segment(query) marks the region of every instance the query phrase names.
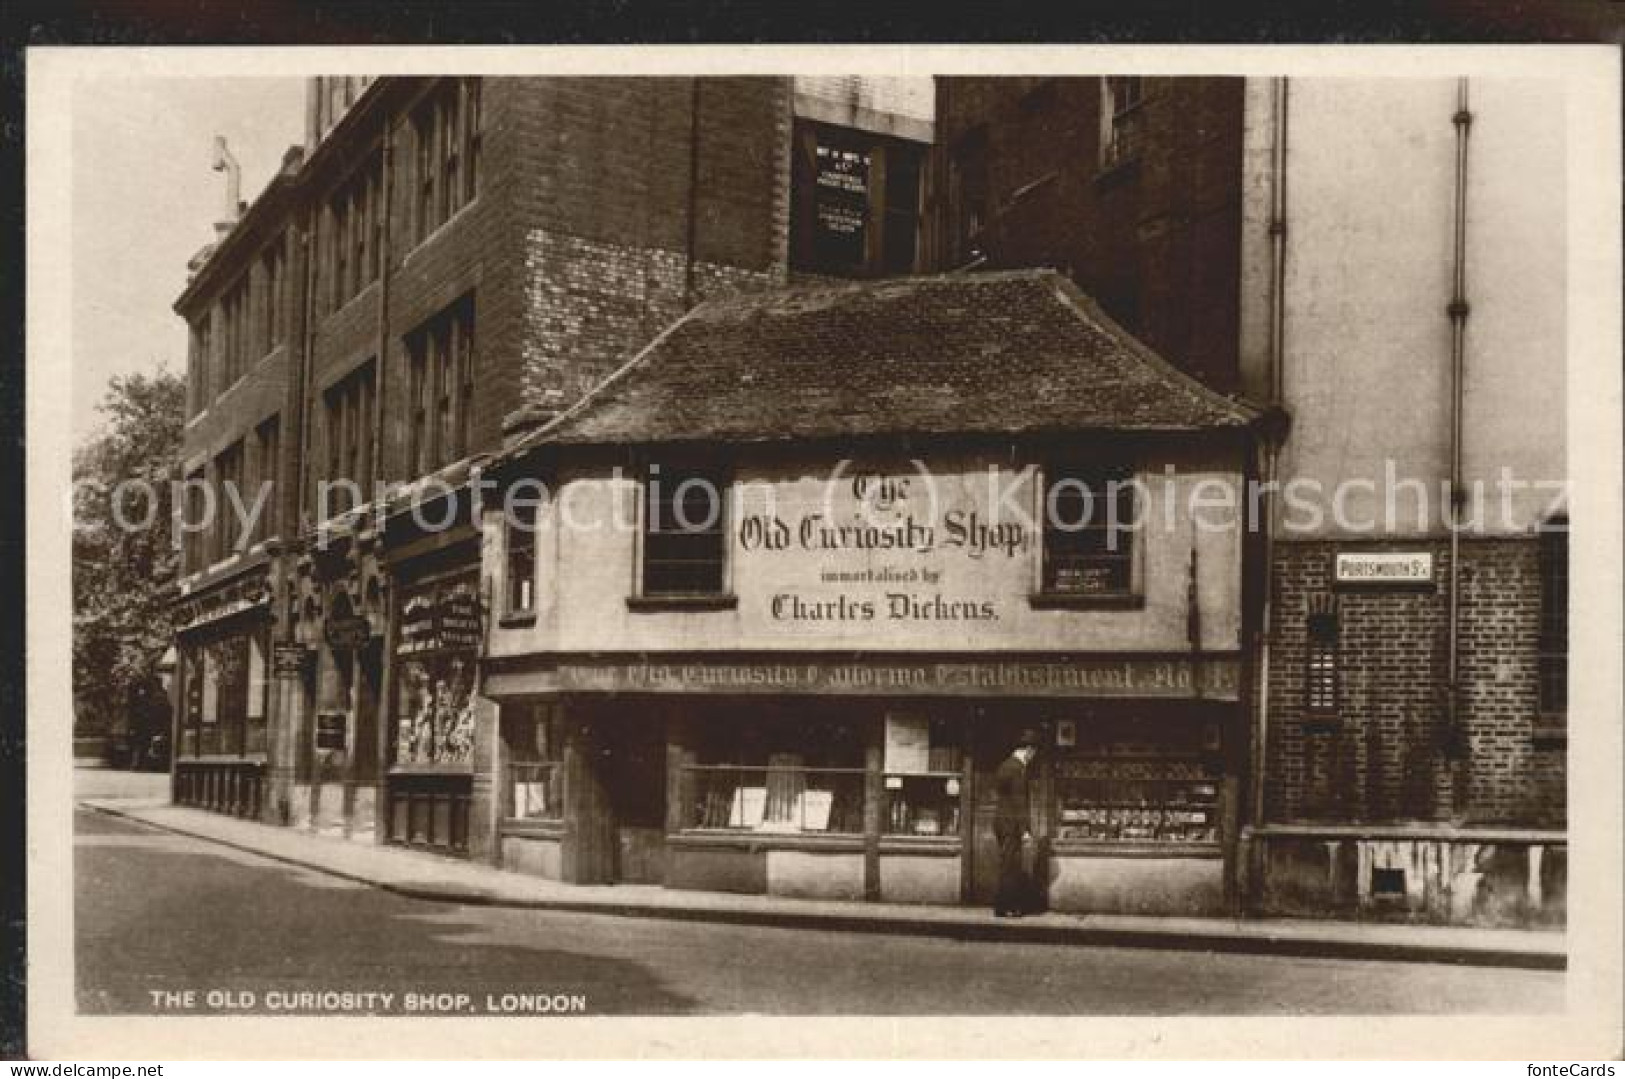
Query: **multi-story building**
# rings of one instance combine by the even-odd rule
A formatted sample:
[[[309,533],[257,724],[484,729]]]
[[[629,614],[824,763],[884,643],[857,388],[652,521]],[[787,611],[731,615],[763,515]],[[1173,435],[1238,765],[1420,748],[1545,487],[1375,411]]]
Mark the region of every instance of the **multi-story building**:
[[[1277,416],[1280,437],[1257,459],[1259,571],[1248,574],[1250,744],[1240,893],[1263,910],[1491,921],[1560,918],[1565,872],[1566,513],[1564,499],[1564,202],[1561,87],[1533,80],[1107,78],[939,79],[937,248],[948,264],[1059,267],[1171,361],[1221,390],[1236,390]]]
[[[227,491],[272,492],[248,529],[224,513],[189,538],[182,583],[174,774],[177,800],[326,832],[464,851],[482,841],[467,822],[490,791],[475,780],[476,663],[487,607],[468,480],[504,436],[573,401],[684,312],[708,296],[784,285],[792,275],[859,276],[912,270],[922,258],[918,212],[933,98],[910,81],[765,78],[341,78],[311,81],[305,144],[252,206],[232,209],[175,308],[192,326],[185,458],[197,505]],[[413,737],[422,709],[439,723],[432,739]]]

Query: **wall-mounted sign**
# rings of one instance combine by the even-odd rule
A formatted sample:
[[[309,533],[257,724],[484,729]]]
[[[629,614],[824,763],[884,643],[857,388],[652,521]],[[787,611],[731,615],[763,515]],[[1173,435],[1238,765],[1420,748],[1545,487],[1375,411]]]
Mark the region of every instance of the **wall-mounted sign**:
[[[1129,657],[1118,659],[1099,657],[987,660],[891,658],[854,661],[816,656],[786,656],[781,659],[743,660],[701,657],[667,661],[584,657],[559,662],[557,669],[559,688],[566,692],[754,693],[807,693],[856,696],[1025,696],[1236,700],[1240,665],[1233,657]]]
[[[298,677],[304,673],[308,665],[310,652],[302,643],[276,643],[273,648],[272,668],[274,676]]]
[[[322,713],[317,716],[315,739],[315,745],[318,750],[334,750],[343,751],[347,744],[347,716],[343,713]]]
[[[1335,584],[1344,587],[1426,587],[1434,584],[1434,565],[1432,552],[1370,551],[1338,552],[1335,561]]]
[[[324,637],[330,647],[349,649],[361,648],[366,644],[370,636],[370,625],[364,616],[351,616],[327,619],[323,628]]]
[[[445,651],[477,651],[481,642],[481,625],[479,597],[472,582],[425,587],[409,595],[402,609],[396,652],[401,655]]]

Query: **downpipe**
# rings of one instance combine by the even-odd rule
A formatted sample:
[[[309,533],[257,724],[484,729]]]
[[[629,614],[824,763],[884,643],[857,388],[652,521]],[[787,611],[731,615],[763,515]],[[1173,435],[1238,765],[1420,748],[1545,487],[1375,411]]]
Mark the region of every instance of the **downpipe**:
[[[1467,198],[1470,130],[1473,117],[1470,109],[1469,80],[1464,77],[1457,80],[1456,108],[1452,120],[1456,132],[1455,149],[1452,297],[1446,312],[1451,320],[1451,392],[1449,501],[1447,521],[1449,552],[1445,710],[1445,759],[1451,763],[1450,809],[1455,810],[1461,767],[1467,756],[1467,743],[1460,716],[1460,583],[1461,523],[1467,499],[1463,480],[1464,404],[1464,380],[1467,323],[1470,313],[1466,273]]]

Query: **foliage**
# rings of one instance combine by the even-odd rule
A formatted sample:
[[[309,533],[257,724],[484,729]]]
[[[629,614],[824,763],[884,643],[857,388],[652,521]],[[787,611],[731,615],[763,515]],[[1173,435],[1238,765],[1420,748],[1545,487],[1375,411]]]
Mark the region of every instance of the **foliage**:
[[[167,727],[169,703],[157,668],[172,640],[171,594],[179,566],[172,511],[172,482],[178,477],[184,420],[184,378],[161,368],[156,373],[113,377],[99,410],[108,418],[103,428],[74,452],[75,512],[72,549],[75,734],[129,734],[141,739]]]

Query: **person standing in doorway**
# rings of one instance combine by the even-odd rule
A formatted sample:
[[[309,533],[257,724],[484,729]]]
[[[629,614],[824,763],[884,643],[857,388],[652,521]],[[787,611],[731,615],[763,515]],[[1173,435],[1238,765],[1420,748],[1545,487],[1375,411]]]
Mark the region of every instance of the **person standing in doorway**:
[[[1032,839],[1028,773],[1029,767],[1037,752],[1039,741],[1036,731],[1029,729],[1022,732],[1010,756],[1000,764],[995,774],[996,807],[994,831],[999,853],[998,887],[994,902],[994,914],[999,917],[1017,917],[1036,911],[1035,890],[1024,863],[1023,845]]]

